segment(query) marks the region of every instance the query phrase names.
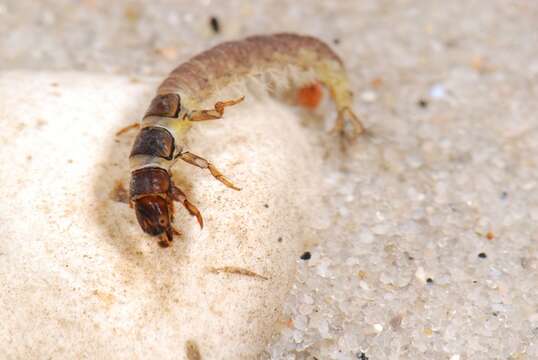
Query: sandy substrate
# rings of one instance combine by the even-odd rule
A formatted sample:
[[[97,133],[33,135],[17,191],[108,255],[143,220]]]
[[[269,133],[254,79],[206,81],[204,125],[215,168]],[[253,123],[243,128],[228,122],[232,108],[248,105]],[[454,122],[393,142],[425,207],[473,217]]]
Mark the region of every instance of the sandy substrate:
[[[371,132],[344,158],[327,140],[324,178],[329,189],[323,196],[333,210],[329,217],[319,218],[320,245],[310,248],[311,259],[302,260],[282,318],[264,357],[279,359],[537,359],[536,335],[538,331],[538,167],[538,31],[538,4],[530,1],[391,1],[263,2],[231,1],[225,7],[209,0],[194,6],[188,2],[104,2],[87,0],[79,3],[56,1],[42,2],[38,5],[9,0],[0,5],[0,48],[2,69],[76,69],[136,76],[143,74],[163,76],[181,60],[217,42],[258,32],[294,31],[316,35],[330,43],[345,60],[357,95],[355,106]],[[219,18],[218,34],[209,25],[211,15]]]
[[[251,359],[262,351],[270,338],[295,273],[295,261],[317,237],[313,232],[322,204],[318,195],[321,188],[321,152],[302,129],[298,116],[288,107],[273,101],[257,101],[251,95],[238,107],[227,109],[224,120],[196,124],[182,144],[183,148],[208,158],[243,190],[235,192],[217,181],[206,171],[179,162],[172,169],[173,180],[203,213],[204,229],[177,203],[175,225],[182,233],[168,249],[159,248],[156,239],[143,234],[127,201],[129,176],[128,155],[136,130],[116,137],[115,132],[130,123],[129,118],[144,111],[140,99],[150,99],[155,87],[155,80],[142,78],[135,82],[116,76],[73,73],[35,73],[13,72],[0,74],[0,118],[5,122],[1,136],[0,173],[1,197],[9,200],[0,204],[0,223],[4,240],[0,246],[0,341],[6,358],[107,358],[112,351],[120,358],[199,359],[187,351],[207,359]],[[312,206],[305,211],[305,202]]]

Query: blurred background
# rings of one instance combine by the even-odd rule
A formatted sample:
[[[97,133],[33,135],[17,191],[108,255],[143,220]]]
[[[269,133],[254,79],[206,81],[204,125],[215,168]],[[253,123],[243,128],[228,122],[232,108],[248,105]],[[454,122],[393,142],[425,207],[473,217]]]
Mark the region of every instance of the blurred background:
[[[311,257],[297,259],[299,271],[283,315],[265,355],[277,359],[504,359],[517,360],[538,358],[537,196],[538,106],[538,1],[476,0],[433,1],[429,0],[249,1],[156,1],[46,0],[38,1],[0,0],[0,69],[5,70],[68,70],[161,78],[182,61],[214,44],[252,34],[288,31],[314,35],[330,44],[344,59],[356,92],[358,113],[375,136],[346,164],[334,162],[326,180],[336,189],[326,200],[336,210],[321,232],[326,240],[310,250]]]
[[[360,71],[398,56],[402,66],[411,66],[418,60],[425,61],[425,57],[446,55],[443,50],[450,49],[451,53],[466,53],[471,61],[480,55],[480,43],[502,50],[517,42],[519,51],[532,50],[534,45],[514,37],[535,33],[536,4],[531,1],[483,1],[479,0],[440,2],[422,0],[377,0],[307,1],[266,0],[253,2],[233,0],[222,2],[206,0],[193,2],[185,0],[165,1],[44,0],[40,2],[4,0],[0,2],[0,64],[3,69],[71,69],[104,72],[161,75],[182,60],[218,42],[251,34],[290,31],[314,35],[332,44],[341,55],[362,57]],[[496,55],[502,59],[510,54],[505,51],[499,51]],[[356,61],[345,59],[353,65]]]

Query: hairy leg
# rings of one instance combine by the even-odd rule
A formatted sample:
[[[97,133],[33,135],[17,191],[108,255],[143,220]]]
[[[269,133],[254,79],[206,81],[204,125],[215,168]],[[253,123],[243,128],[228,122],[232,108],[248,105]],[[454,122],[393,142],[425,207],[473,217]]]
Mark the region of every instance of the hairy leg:
[[[226,185],[226,186],[235,190],[241,190],[237,187],[218,170],[215,166],[205,159],[199,156],[189,152],[184,152],[179,155],[180,159],[190,164],[198,167],[204,169],[208,169],[215,178],[219,181]]]
[[[203,228],[203,220],[202,216],[200,212],[187,198],[187,197],[181,189],[174,185],[173,185],[171,193],[174,200],[178,202],[181,202],[183,205],[191,215],[196,217],[198,222],[200,226],[200,228]]]
[[[244,100],[244,96],[240,97],[241,98],[230,100],[217,102],[214,106],[214,109],[206,110],[196,110],[192,111],[189,117],[189,120],[194,121],[200,121],[220,119],[223,116],[225,107],[236,105]]]

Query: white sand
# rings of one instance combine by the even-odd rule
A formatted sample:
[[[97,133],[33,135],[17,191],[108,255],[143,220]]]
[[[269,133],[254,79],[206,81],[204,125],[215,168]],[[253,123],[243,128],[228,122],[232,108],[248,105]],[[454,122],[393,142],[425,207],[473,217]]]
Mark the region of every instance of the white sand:
[[[155,87],[155,81],[142,80],[135,84],[122,78],[92,74],[64,73],[0,73],[0,117],[3,122],[0,159],[0,197],[7,200],[0,203],[0,224],[3,240],[0,244],[0,340],[3,358],[18,359],[43,358],[109,358],[113,351],[115,359],[185,358],[187,343],[195,344],[203,359],[250,359],[262,351],[269,340],[295,272],[295,260],[315,237],[311,229],[320,208],[321,153],[313,149],[296,115],[284,106],[272,101],[257,102],[250,96],[238,107],[227,109],[224,120],[196,124],[183,145],[185,149],[208,158],[243,190],[239,192],[227,188],[205,171],[186,164],[176,164],[173,169],[174,180],[202,212],[206,225],[201,232],[196,221],[178,204],[175,224],[183,233],[169,249],[159,248],[156,239],[143,234],[128,204],[115,201],[117,181],[128,187],[128,156],[136,131],[117,137],[113,134],[145,110]],[[304,203],[313,207],[305,212]]]

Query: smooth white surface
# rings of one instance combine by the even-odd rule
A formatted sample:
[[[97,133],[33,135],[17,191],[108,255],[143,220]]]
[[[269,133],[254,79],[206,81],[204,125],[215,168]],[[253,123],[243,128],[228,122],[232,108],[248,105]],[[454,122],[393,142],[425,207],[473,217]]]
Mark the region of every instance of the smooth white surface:
[[[205,171],[182,163],[174,167],[174,179],[203,213],[206,227],[202,230],[181,206],[177,206],[177,225],[184,234],[168,249],[159,248],[154,239],[142,233],[132,210],[125,204],[111,201],[110,194],[118,180],[128,187],[128,154],[136,130],[116,139],[114,132],[136,120],[149,103],[156,82],[150,79],[134,81],[118,77],[73,73],[33,73],[15,72],[0,74],[0,147],[0,225],[2,232],[0,252],[0,343],[7,358],[110,358],[183,358],[187,340],[197,343],[203,359],[232,359],[251,358],[265,347],[293,276],[296,260],[301,253],[303,240],[316,238],[308,232],[311,215],[319,211],[320,152],[307,141],[307,134],[290,108],[274,102],[259,103],[251,97],[243,105],[227,109],[223,120],[196,124],[186,141],[185,148],[210,160],[242,189],[240,193],[227,188]],[[269,280],[235,274],[209,273],[208,268],[224,266],[241,267],[264,276]]]

